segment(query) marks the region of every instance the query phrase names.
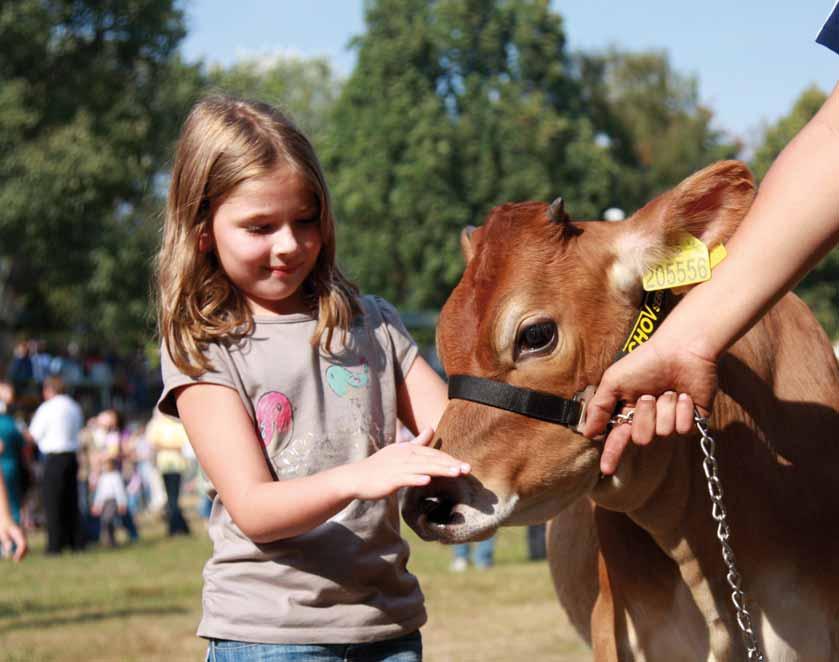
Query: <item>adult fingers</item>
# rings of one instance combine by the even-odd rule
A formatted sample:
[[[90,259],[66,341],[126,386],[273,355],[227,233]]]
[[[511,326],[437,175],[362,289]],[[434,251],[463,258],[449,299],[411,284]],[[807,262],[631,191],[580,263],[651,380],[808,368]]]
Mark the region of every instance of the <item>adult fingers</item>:
[[[618,397],[617,393],[605,385],[601,384],[591,400],[587,403],[585,413],[585,421],[581,431],[584,436],[591,438],[595,438],[604,432],[611,418],[618,401]]]
[[[11,553],[12,543],[12,539],[10,535],[10,529],[5,529],[0,526],[0,549],[2,549],[2,557],[9,556]]]
[[[664,437],[672,435],[675,430],[677,394],[673,391],[668,391],[658,397],[656,404],[656,435]]]
[[[694,407],[692,398],[687,393],[680,393],[676,406],[676,431],[680,434],[686,434],[692,429],[693,423],[693,417]]]
[[[621,455],[631,439],[631,425],[627,424],[619,424],[613,428],[607,437],[601,457],[600,462],[600,469],[603,474],[610,475],[614,473],[618,465]]]
[[[656,398],[650,395],[644,395],[638,401],[635,406],[633,420],[630,426],[631,430],[631,437],[633,442],[640,445],[644,445],[649,444],[652,440],[655,432],[656,404]]]
[[[14,527],[11,532],[11,536],[16,548],[13,559],[17,562],[22,561],[28,550],[28,545],[24,534],[18,527]]]

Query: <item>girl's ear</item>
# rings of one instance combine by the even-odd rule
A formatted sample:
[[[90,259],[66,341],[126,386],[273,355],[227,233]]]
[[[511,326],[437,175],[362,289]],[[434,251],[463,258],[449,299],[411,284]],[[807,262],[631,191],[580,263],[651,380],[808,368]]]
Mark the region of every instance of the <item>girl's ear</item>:
[[[202,231],[199,236],[198,246],[199,252],[204,253],[209,252],[212,248],[212,240],[209,231]]]
[[[754,181],[751,173],[743,163],[738,161],[723,161],[711,165],[685,179],[675,188],[661,195],[646,205],[622,224],[624,231],[619,236],[614,247],[615,259],[611,273],[612,281],[621,289],[630,293],[640,288],[641,278],[649,267],[671,256],[678,246],[680,236],[685,232],[692,234],[711,248],[729,239],[750,207],[755,191]]]

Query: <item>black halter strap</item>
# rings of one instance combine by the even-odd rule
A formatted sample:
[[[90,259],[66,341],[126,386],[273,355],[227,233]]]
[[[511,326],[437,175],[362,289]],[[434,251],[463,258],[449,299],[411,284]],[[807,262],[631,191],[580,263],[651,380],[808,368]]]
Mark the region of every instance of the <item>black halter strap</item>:
[[[515,386],[494,380],[467,375],[452,375],[449,380],[448,399],[462,399],[516,413],[533,418],[574,428],[580,424],[585,405],[577,398],[569,399],[543,392]],[[638,314],[623,345],[614,358],[613,362],[632,351],[648,339],[676,303],[669,290],[646,293]]]
[[[466,375],[453,375],[449,381],[449,398],[467,400],[521,414],[533,418],[574,428],[579,422],[583,407],[579,401],[566,399],[546,393],[515,386],[502,382]]]

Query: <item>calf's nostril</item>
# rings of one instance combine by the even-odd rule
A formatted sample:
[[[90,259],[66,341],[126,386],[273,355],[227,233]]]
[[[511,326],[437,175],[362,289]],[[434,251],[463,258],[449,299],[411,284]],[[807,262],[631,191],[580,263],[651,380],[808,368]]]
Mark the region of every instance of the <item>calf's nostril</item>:
[[[420,509],[430,522],[441,525],[449,524],[452,520],[454,501],[444,496],[432,496],[423,498],[420,503]]]

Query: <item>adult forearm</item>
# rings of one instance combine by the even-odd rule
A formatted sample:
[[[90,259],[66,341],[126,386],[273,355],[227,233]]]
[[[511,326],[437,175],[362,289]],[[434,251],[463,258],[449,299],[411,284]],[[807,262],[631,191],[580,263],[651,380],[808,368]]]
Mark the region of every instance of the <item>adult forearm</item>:
[[[768,173],[749,212],[728,245],[728,258],[716,268],[711,280],[693,289],[660,329],[661,343],[677,343],[704,357],[716,358],[741,336],[785,293],[790,289],[826,254],[839,238],[839,92],[835,89],[820,111],[779,156]]]

